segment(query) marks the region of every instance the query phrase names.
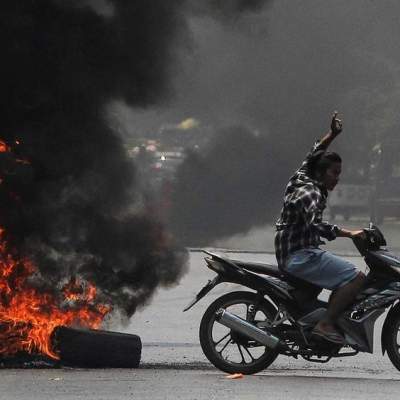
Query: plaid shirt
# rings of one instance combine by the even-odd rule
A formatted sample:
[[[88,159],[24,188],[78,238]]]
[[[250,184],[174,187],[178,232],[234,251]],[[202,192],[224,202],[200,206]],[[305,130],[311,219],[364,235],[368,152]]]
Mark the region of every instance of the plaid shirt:
[[[322,215],[325,208],[328,194],[326,188],[309,176],[309,166],[311,157],[319,150],[326,150],[319,142],[316,142],[311,151],[303,162],[301,166],[291,178],[286,188],[284,196],[284,202],[280,217],[276,223],[275,248],[277,261],[280,267],[284,267],[288,256],[295,251],[303,248],[312,247],[317,247],[321,244],[325,244],[320,238],[321,236],[329,240],[335,239],[337,227],[326,222],[322,222]]]

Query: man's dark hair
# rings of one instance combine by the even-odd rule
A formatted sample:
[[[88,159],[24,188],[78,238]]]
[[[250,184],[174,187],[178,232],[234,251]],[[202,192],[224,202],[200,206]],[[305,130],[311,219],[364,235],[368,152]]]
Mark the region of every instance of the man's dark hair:
[[[310,176],[314,179],[319,175],[321,176],[325,174],[328,168],[334,163],[341,163],[342,161],[341,157],[335,152],[329,152],[321,150],[315,153],[312,157],[309,164],[309,172]]]

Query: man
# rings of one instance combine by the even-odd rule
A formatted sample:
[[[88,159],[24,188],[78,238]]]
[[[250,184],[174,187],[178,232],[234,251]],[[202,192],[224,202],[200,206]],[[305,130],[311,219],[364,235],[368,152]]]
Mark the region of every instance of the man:
[[[330,131],[318,142],[314,146],[301,166],[291,178],[286,188],[281,215],[276,224],[275,249],[279,267],[288,274],[322,288],[332,290],[326,315],[314,328],[313,334],[334,343],[343,343],[343,336],[335,329],[335,322],[347,306],[351,304],[362,287],[366,276],[357,270],[352,264],[330,253],[319,248],[320,244],[324,244],[320,237],[330,240],[340,237],[354,238],[363,237],[364,233],[360,230],[349,231],[322,221],[322,215],[326,205],[328,191],[332,191],[338,182],[341,171],[341,157],[336,153],[326,151],[330,144],[342,132],[342,123],[337,117],[336,111],[332,119]]]

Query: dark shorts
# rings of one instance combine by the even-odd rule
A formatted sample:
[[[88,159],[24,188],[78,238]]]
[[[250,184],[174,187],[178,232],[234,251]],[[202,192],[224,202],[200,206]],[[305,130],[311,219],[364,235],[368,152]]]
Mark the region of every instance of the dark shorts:
[[[297,251],[291,254],[287,261],[285,271],[291,275],[304,280],[325,289],[334,290],[352,281],[359,273],[355,266],[349,262],[338,257],[327,251],[317,248],[305,248]]]

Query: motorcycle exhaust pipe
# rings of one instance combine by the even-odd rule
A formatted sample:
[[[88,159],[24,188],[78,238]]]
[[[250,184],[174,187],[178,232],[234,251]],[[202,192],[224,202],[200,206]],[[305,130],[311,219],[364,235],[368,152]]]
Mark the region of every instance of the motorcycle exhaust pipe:
[[[281,344],[280,340],[276,337],[270,334],[251,324],[245,320],[229,312],[224,309],[219,309],[216,313],[216,318],[218,322],[227,327],[266,346],[267,347],[273,349],[277,348]]]

